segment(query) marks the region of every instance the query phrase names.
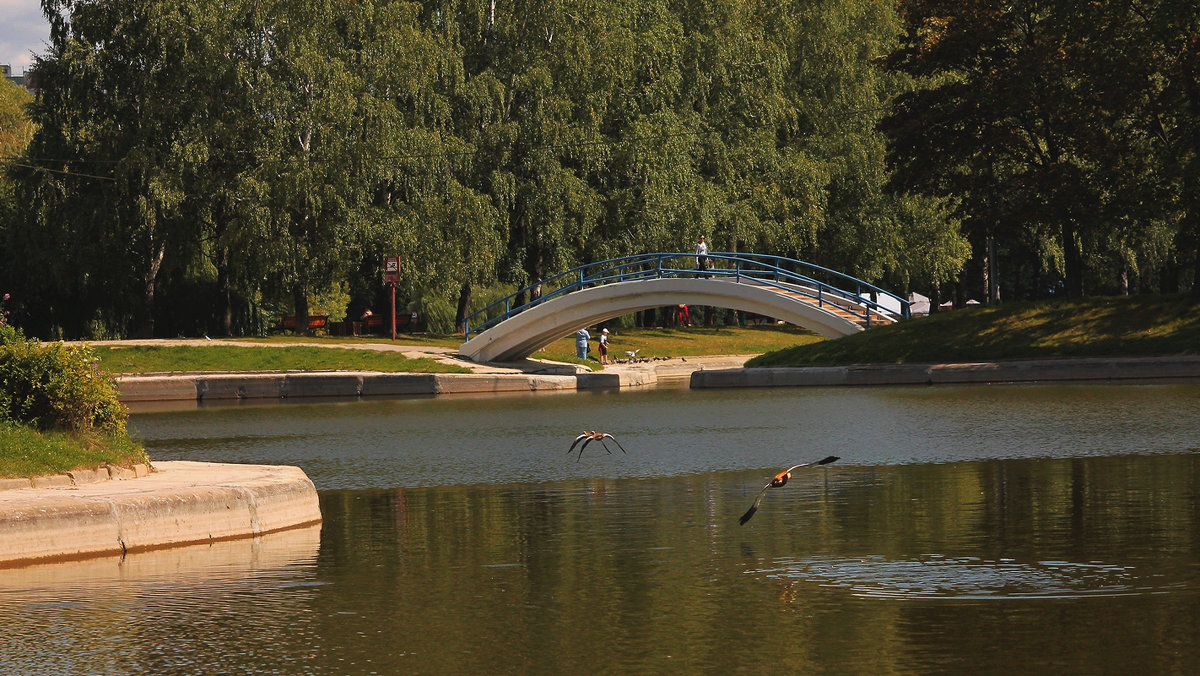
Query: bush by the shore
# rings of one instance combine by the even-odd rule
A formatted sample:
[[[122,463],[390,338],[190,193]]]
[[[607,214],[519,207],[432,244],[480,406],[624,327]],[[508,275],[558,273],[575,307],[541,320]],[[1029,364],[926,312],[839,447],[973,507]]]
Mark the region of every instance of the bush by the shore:
[[[35,476],[109,464],[126,465],[149,462],[144,449],[129,437],[126,428],[128,410],[119,400],[115,381],[100,369],[91,348],[84,346],[66,346],[60,343],[43,345],[38,341],[26,338],[14,327],[0,322],[0,477]]]

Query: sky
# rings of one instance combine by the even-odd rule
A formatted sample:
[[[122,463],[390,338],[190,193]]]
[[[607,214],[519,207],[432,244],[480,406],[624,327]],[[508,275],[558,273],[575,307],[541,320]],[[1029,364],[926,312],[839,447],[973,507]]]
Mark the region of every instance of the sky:
[[[33,60],[32,53],[44,53],[49,34],[49,25],[42,14],[39,0],[0,0],[0,63],[9,64],[14,74],[21,74],[32,66]]]

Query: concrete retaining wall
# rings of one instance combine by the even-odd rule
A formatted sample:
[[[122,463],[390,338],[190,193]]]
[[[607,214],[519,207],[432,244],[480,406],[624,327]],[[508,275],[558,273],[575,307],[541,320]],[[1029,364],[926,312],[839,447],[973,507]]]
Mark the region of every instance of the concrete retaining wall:
[[[316,487],[298,467],[172,461],[155,463],[155,472],[132,481],[107,481],[60,488],[22,488],[0,491],[0,566],[50,560],[108,555],[171,546],[249,537],[321,522]]]
[[[390,397],[394,396],[477,393],[484,394],[650,386],[657,382],[654,369],[556,375],[513,373],[467,374],[328,373],[276,374],[239,374],[126,376],[118,379],[121,400],[126,403],[184,401],[230,401],[258,399]]]
[[[1178,356],[1172,357],[1069,359],[932,365],[927,364],[871,365],[828,367],[762,368],[694,371],[689,384],[694,388],[902,385],[1079,382],[1192,382],[1200,379],[1200,356]]]

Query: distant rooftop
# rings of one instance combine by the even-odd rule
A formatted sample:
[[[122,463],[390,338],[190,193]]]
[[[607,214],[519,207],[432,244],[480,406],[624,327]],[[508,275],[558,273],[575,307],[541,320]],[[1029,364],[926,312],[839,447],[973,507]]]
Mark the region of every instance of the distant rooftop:
[[[27,71],[20,75],[14,75],[12,68],[9,64],[0,64],[0,69],[4,77],[16,84],[25,88],[31,95],[36,93],[36,89],[32,75]]]

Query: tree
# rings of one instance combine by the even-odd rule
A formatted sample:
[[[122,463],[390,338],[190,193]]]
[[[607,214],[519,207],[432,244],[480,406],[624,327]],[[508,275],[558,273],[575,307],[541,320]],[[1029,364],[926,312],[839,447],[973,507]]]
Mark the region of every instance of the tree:
[[[1068,296],[1079,297],[1088,288],[1117,289],[1131,269],[1160,267],[1173,257],[1164,235],[1182,225],[1186,207],[1189,123],[1196,118],[1189,106],[1189,36],[1196,35],[1195,3],[952,2],[941,0],[912,0],[901,5],[906,31],[903,47],[891,54],[890,67],[918,79],[922,86],[901,96],[885,123],[896,188],[957,198],[963,222],[973,241],[1035,258],[1032,265],[1013,260],[1014,267],[1047,267],[1062,274]]]
[[[14,268],[12,259],[19,250],[11,237],[20,212],[9,172],[10,167],[17,168],[24,164],[23,157],[33,132],[33,126],[27,110],[32,98],[26,90],[4,78],[0,83],[0,253],[0,294],[12,288],[17,279],[9,276]],[[0,323],[4,323],[4,318],[0,316]]]

